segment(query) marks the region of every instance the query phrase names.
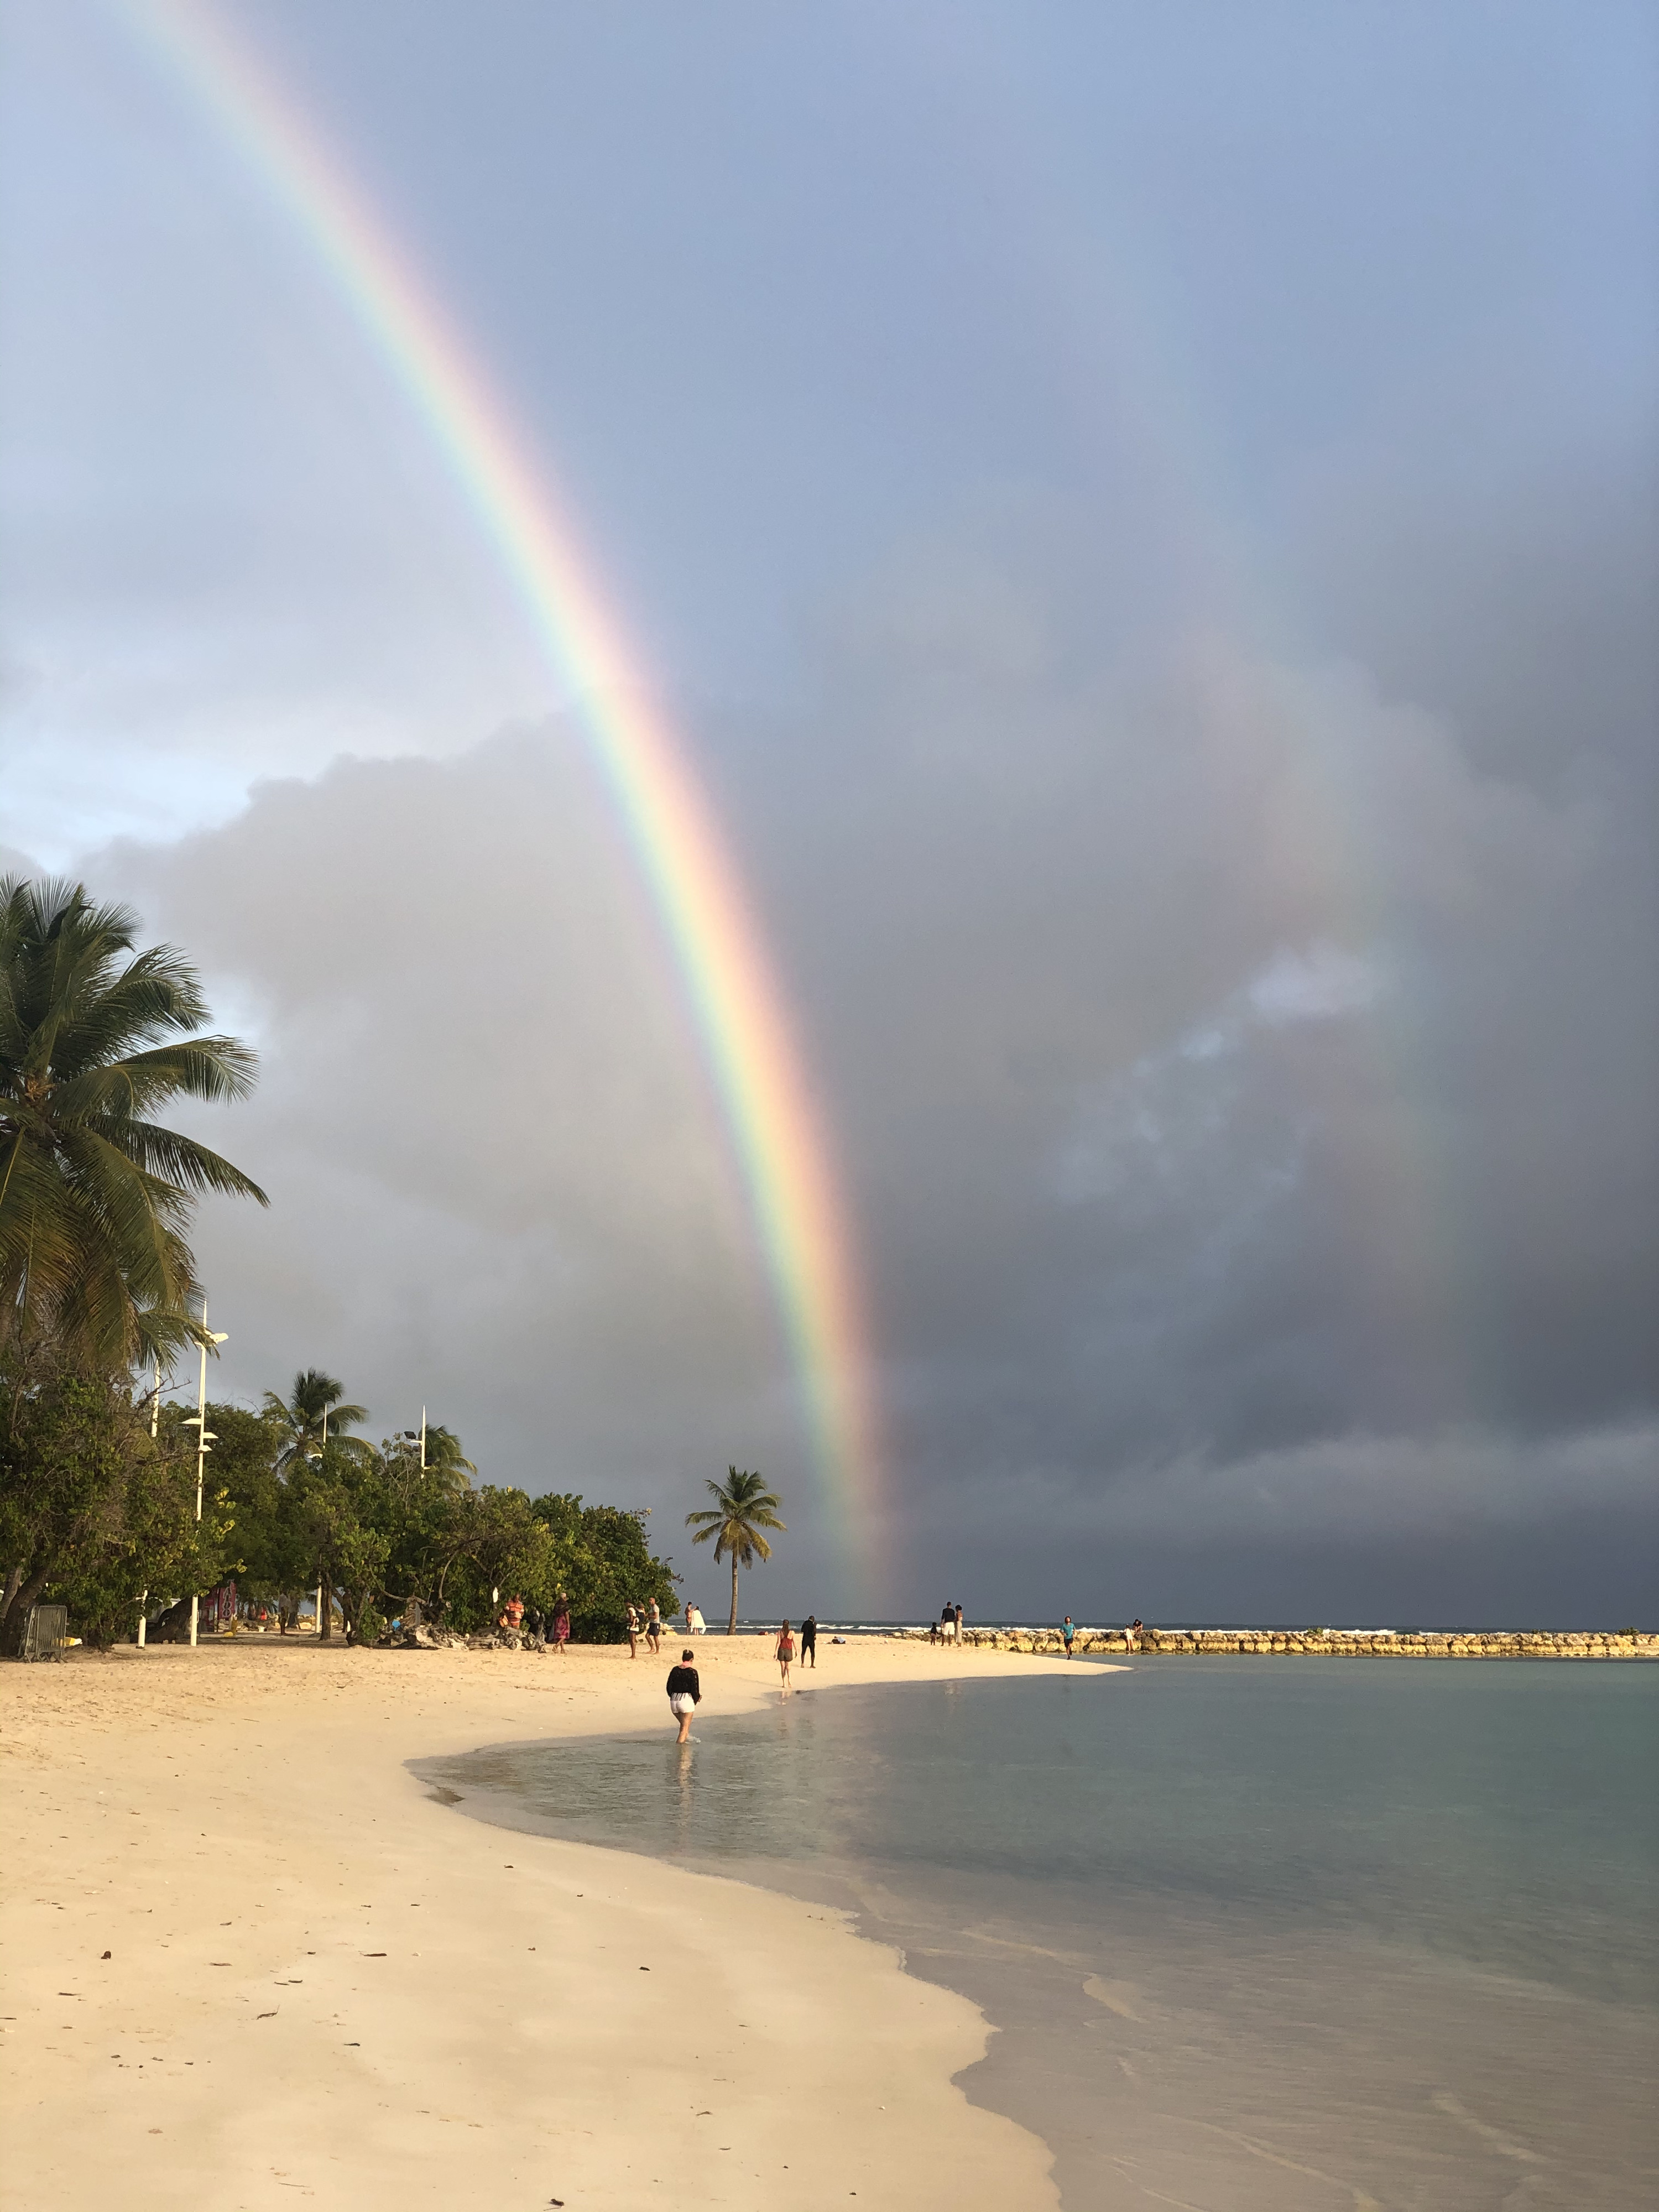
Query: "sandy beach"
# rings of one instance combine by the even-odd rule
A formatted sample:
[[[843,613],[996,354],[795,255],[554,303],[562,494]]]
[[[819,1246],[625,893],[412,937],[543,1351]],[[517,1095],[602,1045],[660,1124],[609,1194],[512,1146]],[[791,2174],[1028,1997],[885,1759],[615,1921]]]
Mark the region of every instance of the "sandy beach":
[[[204,2201],[249,2212],[305,2197],[336,2207],[635,2208],[687,2196],[726,2207],[1038,2208],[1056,2203],[1044,2144],[1010,2121],[971,2106],[951,2078],[984,2051],[988,2028],[969,2002],[906,1977],[896,1956],[817,1907],[628,1855],[488,1827],[441,1804],[404,1762],[495,1742],[668,1725],[660,1662],[608,1648],[543,1656],[507,1651],[351,1651],[303,1638],[131,1650],[0,1672],[0,1760],[9,1815],[0,1954],[0,2169],[10,2203],[51,2202],[69,2212]],[[832,1694],[834,1684],[1059,1671],[1059,1662],[876,1641],[828,1648],[799,1695]],[[721,1714],[754,1709],[778,1692],[768,1643],[716,1635],[698,1640],[706,1698]]]

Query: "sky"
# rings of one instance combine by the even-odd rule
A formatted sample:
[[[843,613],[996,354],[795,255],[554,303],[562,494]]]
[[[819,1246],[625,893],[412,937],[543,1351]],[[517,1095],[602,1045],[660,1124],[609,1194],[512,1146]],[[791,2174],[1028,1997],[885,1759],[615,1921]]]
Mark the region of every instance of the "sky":
[[[199,963],[219,1021],[260,1048],[256,1098],[191,1122],[270,1190],[270,1212],[210,1204],[195,1241],[225,1348],[212,1388],[246,1402],[319,1364],[390,1433],[429,1407],[493,1480],[636,1506],[711,1613],[725,1579],[681,1525],[729,1463],[766,1474],[790,1523],[744,1607],[993,1617],[1626,1625],[1659,1587],[1656,878],[1659,27],[1621,4],[849,4],[243,0],[210,10],[295,104],[401,246],[517,423],[722,830],[790,1012],[857,1271],[884,1443],[854,1521],[813,1455],[800,1385],[695,1015],[581,721],[441,450],[268,180],[157,42],[140,0],[0,0],[0,848],[9,867],[78,876]]]

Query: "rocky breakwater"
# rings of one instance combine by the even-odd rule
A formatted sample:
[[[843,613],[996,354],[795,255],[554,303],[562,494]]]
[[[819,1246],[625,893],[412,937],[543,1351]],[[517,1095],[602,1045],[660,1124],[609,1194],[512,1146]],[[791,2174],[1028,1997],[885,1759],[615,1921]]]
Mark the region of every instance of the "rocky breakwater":
[[[1320,1629],[1242,1631],[1143,1629],[1132,1644],[1123,1631],[1079,1626],[1073,1652],[1097,1656],[1182,1655],[1304,1656],[1333,1659],[1351,1656],[1432,1659],[1659,1660],[1659,1633],[1628,1630],[1621,1632],[1357,1632]],[[964,1628],[964,1645],[1050,1656],[1064,1652],[1064,1641],[1057,1628]],[[927,1640],[927,1629],[899,1632],[910,1639]]]

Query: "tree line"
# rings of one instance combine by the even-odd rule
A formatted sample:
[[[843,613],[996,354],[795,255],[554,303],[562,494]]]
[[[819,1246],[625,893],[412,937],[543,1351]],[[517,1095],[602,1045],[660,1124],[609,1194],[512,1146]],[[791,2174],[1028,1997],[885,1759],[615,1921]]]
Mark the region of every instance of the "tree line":
[[[155,1117],[173,1099],[226,1103],[248,1096],[258,1059],[239,1039],[204,1033],[209,1012],[197,975],[175,946],[137,950],[137,917],[74,884],[3,878],[0,897],[0,1654],[16,1656],[37,1601],[65,1602],[74,1630],[95,1646],[131,1636],[143,1608],[210,1590],[229,1578],[291,1627],[307,1592],[325,1591],[320,1632],[331,1633],[337,1604],[347,1637],[367,1641],[413,1602],[464,1629],[493,1619],[495,1589],[544,1607],[566,1596],[575,1636],[603,1641],[622,1634],[629,1602],[674,1607],[672,1570],[650,1553],[638,1516],[577,1498],[483,1484],[447,1430],[410,1432],[372,1443],[353,1432],[367,1415],[314,1369],[257,1412],[216,1401],[204,1409],[211,1443],[198,1518],[197,1415],[161,1399],[158,1377],[178,1357],[206,1345],[205,1304],[186,1231],[205,1192],[270,1201],[253,1181],[208,1146],[165,1127]]]

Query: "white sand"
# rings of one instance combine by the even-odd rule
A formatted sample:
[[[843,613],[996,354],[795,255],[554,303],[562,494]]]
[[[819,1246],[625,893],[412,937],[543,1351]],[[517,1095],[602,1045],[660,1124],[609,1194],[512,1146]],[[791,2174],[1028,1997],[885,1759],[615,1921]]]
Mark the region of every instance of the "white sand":
[[[668,1724],[660,1662],[605,1649],[544,1656],[505,1652],[350,1652],[303,1638],[79,1656],[64,1665],[0,1668],[0,1763],[6,1809],[0,1960],[0,2176],[5,2203],[83,2212],[291,2205],[296,2195],[354,2212],[394,2207],[618,2212],[685,2197],[726,2207],[1030,2212],[1056,2204],[1045,2146],[1012,2122],[970,2106],[951,2077],[982,2054],[988,2030],[975,2006],[902,1974],[896,1957],[817,1907],[631,1856],[491,1828],[439,1805],[402,1762],[494,1741]],[[824,1695],[832,1683],[1047,1672],[1060,1662],[874,1641],[824,1649],[799,1694]],[[777,1694],[765,1642],[699,1638],[706,1698],[725,1714]]]

